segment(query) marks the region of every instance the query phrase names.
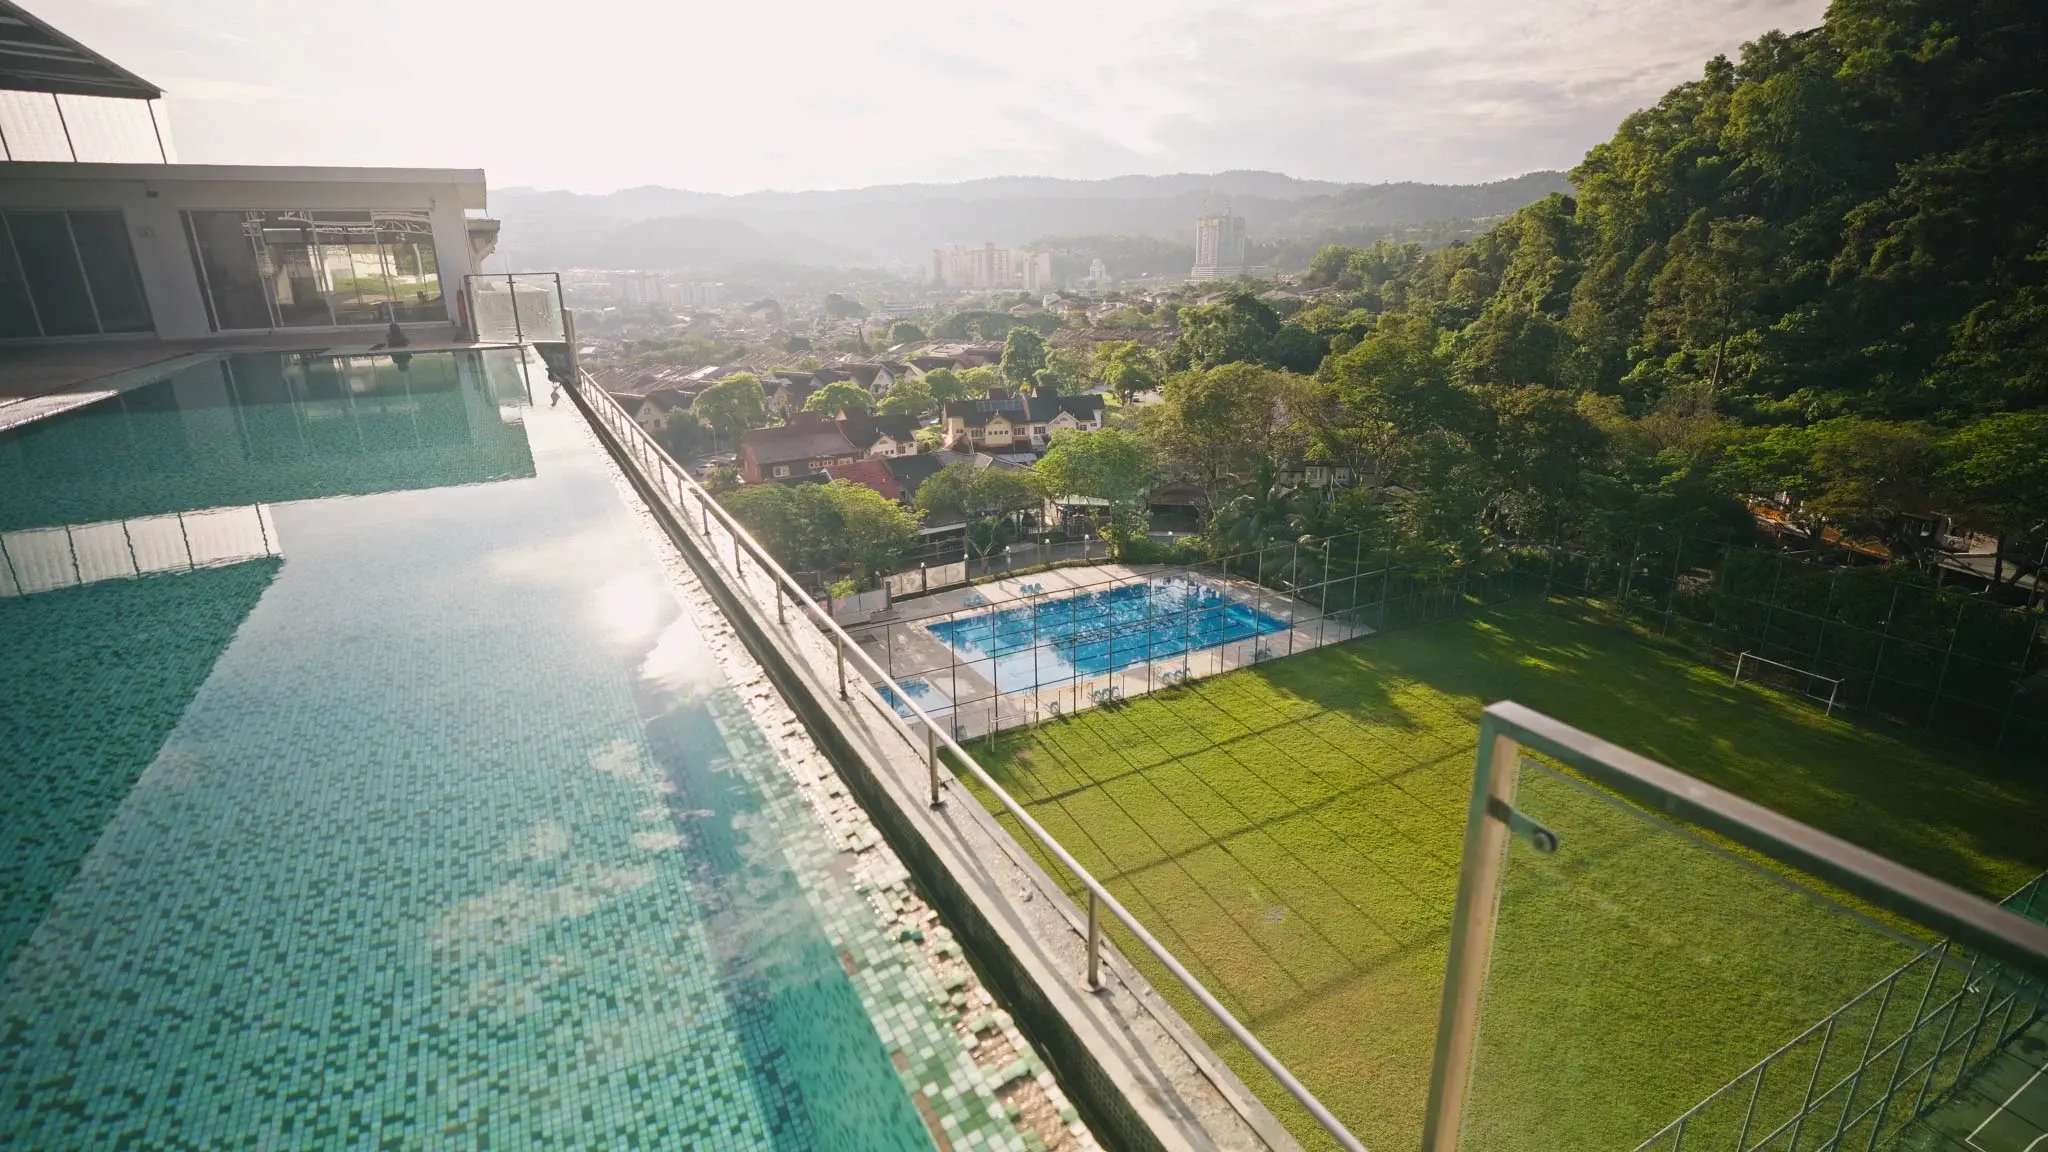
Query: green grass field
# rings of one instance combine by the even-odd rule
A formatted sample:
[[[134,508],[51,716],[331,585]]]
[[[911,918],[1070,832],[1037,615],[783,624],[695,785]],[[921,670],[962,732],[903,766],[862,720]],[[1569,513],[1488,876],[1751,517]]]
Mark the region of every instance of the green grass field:
[[[1962,886],[2000,897],[2048,864],[2048,796],[2014,764],[1914,733],[1826,718],[1810,703],[1756,687],[1559,605],[1522,603],[1297,656],[1004,738],[984,763],[1371,1147],[1400,1150],[1418,1145],[1481,706],[1514,699]],[[1561,835],[1556,856],[1511,849],[1468,1119],[1467,1148],[1628,1148],[1912,954],[1912,944],[1749,863],[1657,825],[1550,771],[1525,770],[1518,804]],[[1325,1146],[1312,1122],[1128,939],[1118,945],[1310,1147]]]

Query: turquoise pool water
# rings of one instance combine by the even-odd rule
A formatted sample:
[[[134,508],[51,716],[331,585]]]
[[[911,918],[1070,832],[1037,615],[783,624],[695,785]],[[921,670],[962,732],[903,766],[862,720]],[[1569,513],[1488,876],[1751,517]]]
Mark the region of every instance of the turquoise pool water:
[[[868,960],[835,946],[831,924],[869,911],[817,836],[803,802],[707,651],[575,411],[507,352],[328,361],[239,356],[0,437],[0,1091],[0,1148],[510,1148],[927,1149],[932,1146],[883,1037],[847,973]]]
[[[1010,607],[930,625],[928,629],[1005,693],[1066,684],[1147,661],[1159,660],[1287,630],[1288,624],[1197,580],[1173,575],[1092,592],[1026,602]]]

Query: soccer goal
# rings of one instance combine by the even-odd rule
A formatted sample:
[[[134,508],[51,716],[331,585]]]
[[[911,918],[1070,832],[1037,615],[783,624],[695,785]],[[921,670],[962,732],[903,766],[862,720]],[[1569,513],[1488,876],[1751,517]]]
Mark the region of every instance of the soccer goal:
[[[1753,652],[1745,651],[1739,654],[1732,683],[1739,685],[1747,672],[1752,680],[1759,680],[1797,693],[1817,702],[1824,702],[1829,717],[1837,704],[1842,680],[1825,676],[1809,670],[1763,657]]]

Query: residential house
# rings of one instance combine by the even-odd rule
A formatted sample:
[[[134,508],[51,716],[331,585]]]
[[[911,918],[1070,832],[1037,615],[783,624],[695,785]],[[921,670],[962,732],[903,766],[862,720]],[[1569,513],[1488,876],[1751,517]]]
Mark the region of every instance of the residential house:
[[[1330,489],[1353,487],[1357,482],[1357,478],[1352,468],[1343,465],[1297,461],[1291,461],[1276,468],[1276,481],[1281,484],[1298,488]]]
[[[834,465],[824,469],[824,475],[832,480],[844,480],[865,486],[891,500],[907,506],[914,506],[916,493],[923,483],[940,469],[940,463],[926,455],[897,458],[868,458],[845,465]]]
[[[872,395],[878,398],[887,392],[894,382],[894,377],[883,365],[876,363],[857,363],[845,365],[844,370],[853,381],[863,387]]]
[[[952,368],[952,361],[950,357],[934,355],[922,355],[912,357],[907,361],[908,369],[907,376],[912,379],[920,379],[929,372],[942,368]]]
[[[790,369],[780,369],[761,375],[765,405],[769,410],[790,413],[800,411],[813,392],[820,386],[813,372]]]
[[[832,480],[842,480],[865,486],[892,501],[908,505],[911,501],[884,461],[877,459],[861,459],[845,465],[834,465],[824,469],[825,475]]]
[[[930,454],[888,457],[881,460],[903,492],[903,499],[906,504],[913,503],[922,483],[941,469],[941,463]]]
[[[846,414],[838,420],[841,431],[847,440],[867,457],[895,457],[916,455],[918,450],[915,438],[917,419],[908,415],[886,415]]]
[[[1066,430],[1100,430],[1106,404],[1103,396],[1092,394],[1061,396],[1048,387],[1014,395],[1002,389],[992,390],[986,399],[955,401],[944,406],[943,443],[950,448],[966,447],[996,453],[1041,449],[1055,432]]]
[[[822,471],[828,467],[851,464],[861,458],[861,451],[849,443],[837,424],[818,415],[798,412],[792,416],[789,424],[779,427],[750,429],[742,434],[739,458],[741,476],[749,484],[792,478]]]

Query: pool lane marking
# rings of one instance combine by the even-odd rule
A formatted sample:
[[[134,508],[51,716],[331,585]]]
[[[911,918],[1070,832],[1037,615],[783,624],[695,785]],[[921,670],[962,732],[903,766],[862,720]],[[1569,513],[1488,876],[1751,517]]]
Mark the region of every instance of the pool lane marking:
[[[2039,1068],[1997,1107],[1965,1138],[1965,1144],[1982,1152],[1990,1152],[1976,1142],[1976,1136],[1995,1119],[2006,1112],[2012,1103],[2016,1100],[2041,1077],[2048,1068]],[[2030,1142],[2025,1152],[2033,1152],[2044,1140],[2048,1140],[2047,1133]]]

